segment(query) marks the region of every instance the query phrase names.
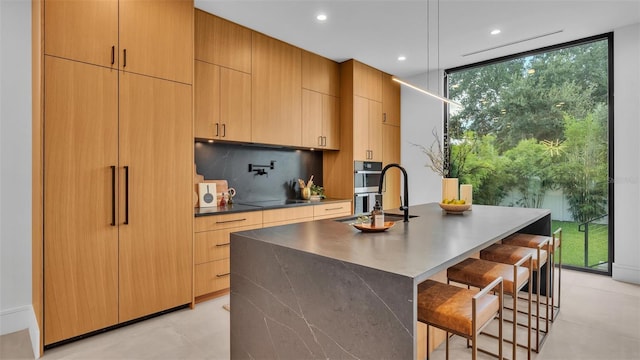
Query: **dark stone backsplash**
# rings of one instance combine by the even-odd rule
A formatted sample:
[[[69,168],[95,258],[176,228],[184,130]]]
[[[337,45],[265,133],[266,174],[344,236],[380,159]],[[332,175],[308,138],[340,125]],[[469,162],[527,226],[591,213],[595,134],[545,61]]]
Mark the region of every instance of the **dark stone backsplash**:
[[[237,194],[233,201],[240,202],[247,202],[271,200],[291,199],[300,198],[297,178],[307,180],[314,174],[314,183],[322,186],[322,151],[299,150],[221,143],[195,142],[195,161],[197,172],[208,180],[220,179],[227,180],[230,187],[236,188]],[[249,164],[260,165],[269,165],[272,160],[275,161],[274,169],[265,168],[267,175],[259,175],[255,172],[248,172]]]

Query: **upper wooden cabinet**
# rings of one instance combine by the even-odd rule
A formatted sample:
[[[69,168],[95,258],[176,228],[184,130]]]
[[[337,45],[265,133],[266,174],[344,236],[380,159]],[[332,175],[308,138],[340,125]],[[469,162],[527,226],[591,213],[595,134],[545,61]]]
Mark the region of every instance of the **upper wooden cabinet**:
[[[335,150],[339,149],[340,144],[339,117],[339,98],[306,89],[302,89],[302,146],[312,148],[326,149]]]
[[[251,73],[252,30],[197,9],[195,9],[195,59],[233,69],[247,73]]]
[[[71,1],[67,0],[45,0],[44,17],[46,31],[45,54],[56,56],[102,66],[115,67],[125,71],[191,84],[193,76],[193,0],[154,1],[130,0]]]
[[[376,69],[357,61],[353,61],[353,93],[354,95],[363,97],[380,102],[383,102],[382,91],[382,72]]]
[[[313,90],[321,93],[338,97],[340,96],[340,77],[339,64],[333,61],[302,49],[302,87],[305,89]]]
[[[301,146],[301,107],[302,95],[301,72],[301,49],[261,34],[254,32],[252,44],[252,133],[251,140],[257,143],[296,146]]]
[[[354,160],[382,161],[382,103],[358,96],[354,96],[353,111],[353,138]]]
[[[388,74],[382,74],[383,80],[382,85],[382,96],[383,116],[382,121],[386,124],[400,126],[401,120],[400,102],[401,94],[400,84],[392,80],[393,76]]]
[[[214,139],[232,141],[247,142],[251,141],[251,75],[242,72],[195,60],[194,94],[194,137],[204,139]]]

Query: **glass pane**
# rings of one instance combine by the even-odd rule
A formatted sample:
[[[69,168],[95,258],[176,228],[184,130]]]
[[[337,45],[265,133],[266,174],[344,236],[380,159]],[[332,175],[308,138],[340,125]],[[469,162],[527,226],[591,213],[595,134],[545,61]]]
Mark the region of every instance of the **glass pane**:
[[[459,177],[460,183],[473,184],[473,202],[481,204],[539,208],[548,208],[552,210],[553,228],[563,227],[563,265],[610,273],[609,234],[609,68],[609,40],[604,37],[598,39],[514,58],[448,72],[448,96],[462,104],[463,108],[451,107],[445,127],[448,135],[450,177]]]

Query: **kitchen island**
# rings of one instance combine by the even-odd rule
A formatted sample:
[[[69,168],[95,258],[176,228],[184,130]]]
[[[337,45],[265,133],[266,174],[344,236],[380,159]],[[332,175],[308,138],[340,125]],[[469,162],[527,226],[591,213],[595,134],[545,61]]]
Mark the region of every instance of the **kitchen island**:
[[[231,234],[231,359],[311,358],[366,359],[416,359],[416,290],[418,284],[450,266],[513,233],[520,231],[548,236],[551,232],[550,210],[473,205],[473,210],[460,215],[445,214],[436,203],[409,207],[412,217],[408,223],[398,222],[388,231],[377,233],[363,233],[346,223],[325,220],[239,232]]]

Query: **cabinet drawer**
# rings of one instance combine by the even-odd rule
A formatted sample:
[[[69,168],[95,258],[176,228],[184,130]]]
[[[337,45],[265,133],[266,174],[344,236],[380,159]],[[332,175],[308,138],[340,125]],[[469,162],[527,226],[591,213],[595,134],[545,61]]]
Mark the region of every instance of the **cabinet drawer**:
[[[351,214],[351,204],[350,200],[345,202],[331,203],[327,204],[319,205],[314,206],[314,220],[326,219],[331,218],[349,215]]]
[[[229,258],[230,232],[249,230],[261,228],[261,225],[252,225],[250,226],[246,226],[234,228],[212,231],[201,232],[195,233],[195,241],[194,250],[195,264],[199,264],[215,260]]]
[[[204,231],[217,230],[262,224],[262,211],[250,211],[252,212],[247,212],[210,216],[195,217],[195,232],[200,232]]]
[[[314,210],[313,211],[314,206],[298,206],[291,208],[285,208],[269,210],[263,210],[263,221],[265,226],[269,226],[282,225],[288,223],[293,223],[313,220]]]
[[[197,265],[195,267],[195,296],[199,296],[210,293],[230,287],[230,259],[224,259]]]

